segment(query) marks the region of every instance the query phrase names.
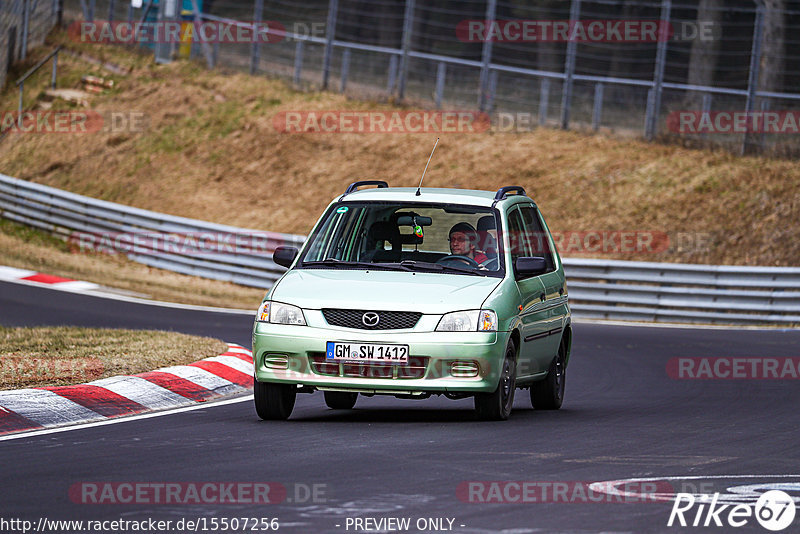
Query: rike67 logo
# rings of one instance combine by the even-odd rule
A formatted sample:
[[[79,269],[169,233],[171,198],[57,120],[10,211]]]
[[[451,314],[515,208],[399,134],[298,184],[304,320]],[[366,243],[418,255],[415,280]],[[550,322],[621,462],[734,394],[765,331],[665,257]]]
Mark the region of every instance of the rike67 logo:
[[[736,528],[747,525],[754,516],[761,526],[771,531],[780,531],[786,529],[793,522],[796,512],[794,501],[790,495],[780,490],[770,490],[760,495],[754,506],[742,503],[738,504],[720,504],[720,493],[715,493],[708,503],[708,496],[704,495],[697,499],[694,494],[684,493],[676,494],[674,502],[667,526],[672,526],[677,524],[681,526],[705,527],[714,526],[720,527],[725,526]]]

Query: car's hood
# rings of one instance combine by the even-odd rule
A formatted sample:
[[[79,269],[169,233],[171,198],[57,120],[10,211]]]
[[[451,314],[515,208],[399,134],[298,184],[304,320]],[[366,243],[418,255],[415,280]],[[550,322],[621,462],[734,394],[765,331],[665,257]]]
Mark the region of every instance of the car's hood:
[[[295,269],[285,274],[271,294],[271,299],[310,309],[331,308],[414,311],[426,314],[442,314],[450,311],[480,308],[485,299],[500,282],[501,278],[438,273],[383,271],[308,269]]]

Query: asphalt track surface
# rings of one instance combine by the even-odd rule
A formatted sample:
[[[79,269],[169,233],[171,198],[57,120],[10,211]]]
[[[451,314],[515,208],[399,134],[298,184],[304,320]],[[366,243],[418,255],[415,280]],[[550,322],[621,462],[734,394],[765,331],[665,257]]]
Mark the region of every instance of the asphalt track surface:
[[[635,477],[760,475],[750,482],[769,482],[768,475],[800,473],[800,390],[798,380],[673,380],[665,372],[668,359],[677,356],[797,357],[800,353],[800,331],[677,329],[577,323],[574,328],[574,345],[563,409],[553,412],[534,411],[526,390],[518,390],[513,415],[508,422],[481,423],[474,418],[471,400],[453,401],[441,398],[410,402],[386,397],[360,398],[353,412],[327,410],[320,393],[299,396],[292,418],[285,422],[260,422],[250,401],[95,427],[0,442],[0,519],[167,520],[202,518],[228,518],[278,518],[281,532],[359,532],[346,519],[401,517],[411,518],[410,532],[419,532],[415,524],[419,518],[453,518],[453,532],[730,532],[731,528],[666,527],[671,503],[568,502],[550,503],[474,503],[461,500],[456,490],[467,481],[602,481]],[[166,329],[213,336],[249,347],[251,319],[245,316],[155,307],[8,283],[0,283],[0,325],[71,325]],[[287,499],[279,504],[84,504],[70,499],[69,490],[75,483],[96,482],[277,482],[287,488]],[[316,502],[308,502],[305,489],[319,483]],[[736,532],[768,532],[753,521]],[[784,532],[800,531],[800,517]]]

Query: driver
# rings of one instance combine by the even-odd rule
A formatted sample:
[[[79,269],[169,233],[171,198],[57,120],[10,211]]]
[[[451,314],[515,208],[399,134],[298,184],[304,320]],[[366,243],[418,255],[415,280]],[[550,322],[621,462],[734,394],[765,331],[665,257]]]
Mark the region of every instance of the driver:
[[[459,222],[452,227],[449,232],[449,241],[451,254],[470,258],[479,264],[486,262],[488,258],[484,253],[476,249],[476,244],[478,241],[478,236],[477,232],[473,226],[466,222]]]

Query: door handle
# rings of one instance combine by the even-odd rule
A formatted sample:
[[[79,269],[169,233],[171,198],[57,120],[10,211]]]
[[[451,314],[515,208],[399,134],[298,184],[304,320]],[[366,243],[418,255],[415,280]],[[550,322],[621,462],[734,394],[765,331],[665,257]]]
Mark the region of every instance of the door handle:
[[[545,293],[541,293],[540,296],[541,301],[545,301],[546,299],[546,295]]]

